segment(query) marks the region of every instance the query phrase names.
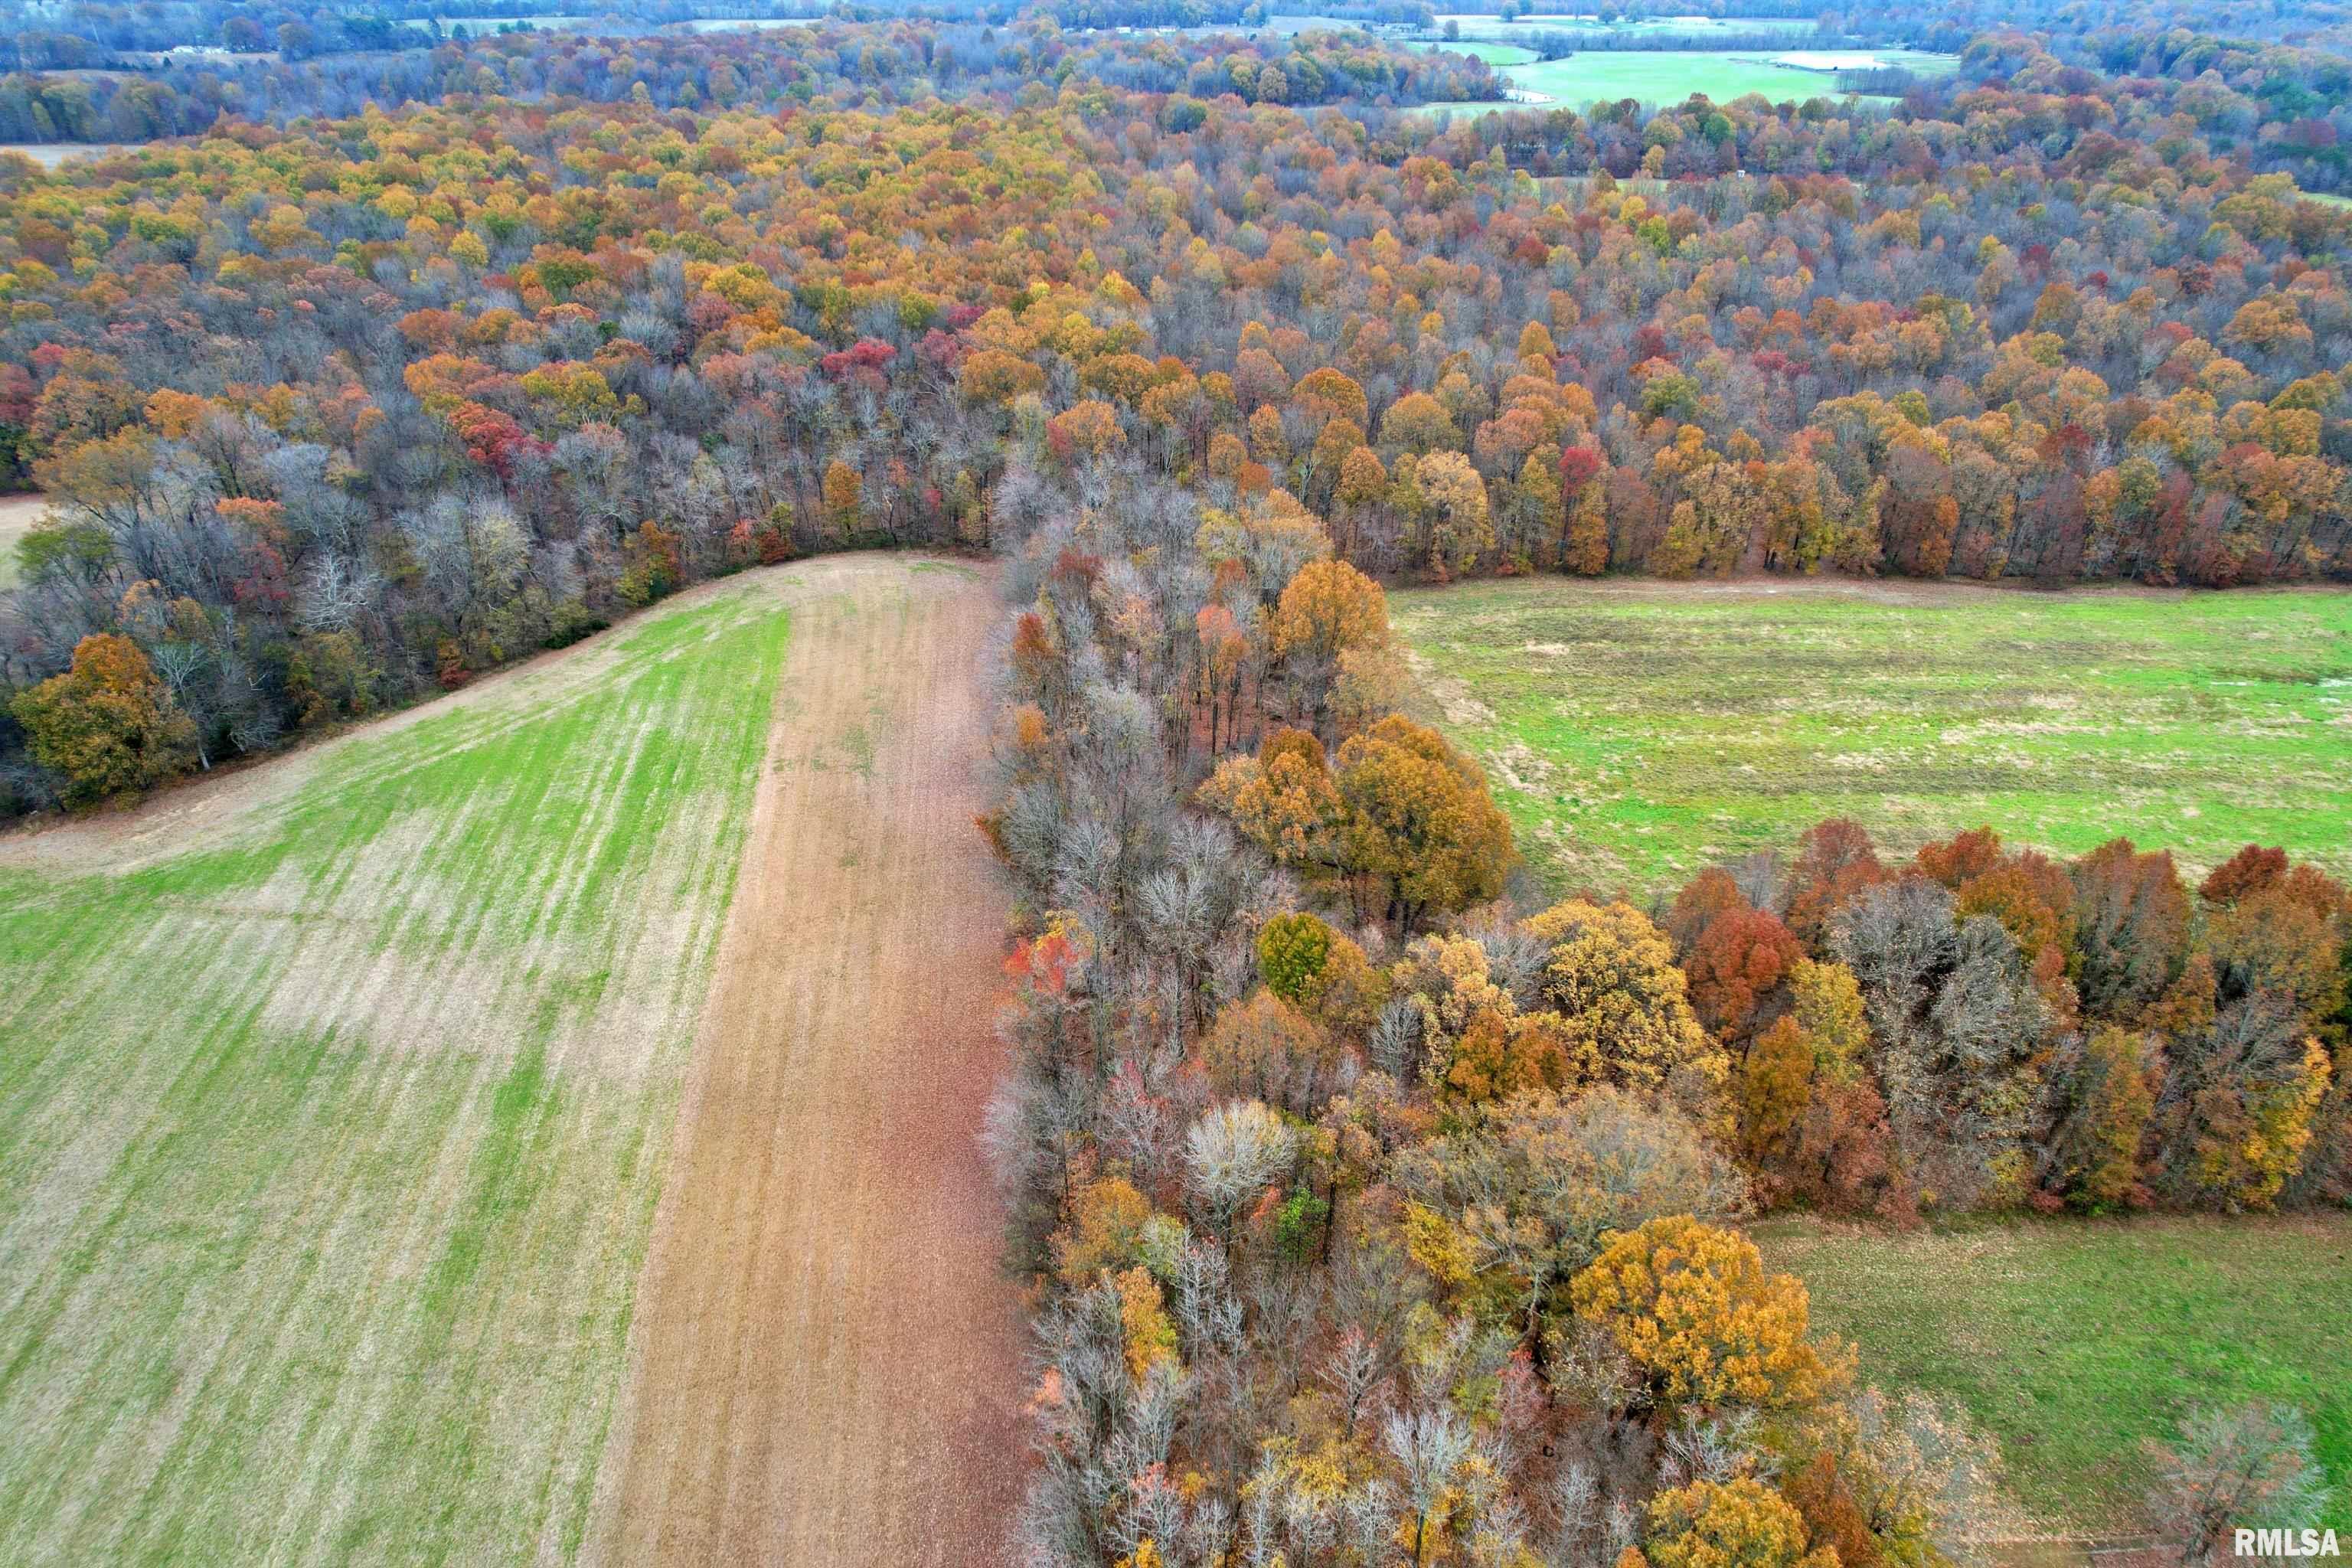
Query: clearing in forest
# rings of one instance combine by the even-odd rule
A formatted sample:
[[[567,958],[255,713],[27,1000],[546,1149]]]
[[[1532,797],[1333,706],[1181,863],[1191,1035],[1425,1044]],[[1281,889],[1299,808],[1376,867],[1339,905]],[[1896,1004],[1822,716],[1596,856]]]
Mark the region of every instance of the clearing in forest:
[[[1551,60],[1536,59],[1522,50],[1502,58],[1486,51],[1496,47],[1492,41],[1434,45],[1486,58],[1514,91],[1528,95],[1524,102],[1585,110],[1593,104],[1628,100],[1673,106],[1699,92],[1719,104],[1753,93],[1774,102],[1843,98],[1839,83],[1845,73],[1898,68],[1922,77],[1943,76],[1957,68],[1958,57],[1899,50],[1828,52],[1685,49],[1587,49]],[[1510,107],[1491,101],[1422,105],[1423,111],[1473,115]],[[1504,35],[1514,39],[1537,29],[1520,28]],[[1893,99],[1864,97],[1865,101],[1888,104]]]
[[[2093,589],[2054,594],[1941,584],[1794,580],[1717,584],[1569,580],[1551,576],[1397,594],[1394,621],[1412,651],[1428,714],[1482,762],[1531,862],[1555,888],[1669,889],[1706,865],[1760,847],[1790,849],[1806,826],[1832,815],[1858,819],[1893,853],[1985,823],[2017,843],[2073,855],[2122,833],[2203,869],[2250,840],[2280,845],[2341,875],[2352,861],[2352,595],[2337,591],[2189,593]]]
[[[2196,1406],[2233,1408],[2259,1399],[2298,1405],[2314,1423],[2317,1457],[2334,1488],[2326,1518],[2296,1522],[2352,1531],[2352,1215],[2145,1217],[2124,1220],[1979,1220],[1944,1230],[1899,1233],[1789,1217],[1754,1227],[1768,1263],[1807,1281],[1815,1326],[1856,1342],[1866,1377],[1890,1390],[1909,1385],[1959,1403],[2001,1441],[2011,1490],[2044,1532],[2075,1540],[2135,1536],[2159,1471],[2147,1440],[2168,1441]]]
[[[963,578],[889,559],[843,559],[750,574],[688,593],[598,638],[291,757],[170,793],[140,811],[0,841],[0,1561],[562,1562],[582,1549],[626,1377],[638,1290],[722,931],[740,878],[768,875],[747,852],[773,710],[870,674],[829,668],[839,616],[901,616]],[[792,942],[825,942],[829,911],[805,900]],[[844,1047],[870,1054],[916,1050],[914,1039],[857,1037]],[[966,1245],[989,1257],[995,1228],[983,1224]]]

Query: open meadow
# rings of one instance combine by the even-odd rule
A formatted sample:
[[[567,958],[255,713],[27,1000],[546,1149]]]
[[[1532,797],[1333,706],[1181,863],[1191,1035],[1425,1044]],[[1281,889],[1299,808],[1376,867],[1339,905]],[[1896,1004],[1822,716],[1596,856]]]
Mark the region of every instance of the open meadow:
[[[779,985],[766,1033],[712,1032],[706,1003],[720,943],[774,945],[775,879],[797,921],[832,918],[814,867],[745,853],[781,840],[848,867],[856,849],[775,791],[802,776],[891,780],[893,696],[943,658],[969,667],[970,608],[929,659],[909,658],[941,604],[988,598],[965,570],[844,559],[745,574],[681,596],[604,636],[289,758],[171,793],[141,810],[0,842],[0,1562],[563,1562],[588,1539],[609,1432],[635,1428],[641,1464],[670,1450],[677,1434],[638,1396],[631,1363],[680,1335],[741,1366],[761,1361],[730,1335],[802,1273],[772,1268],[732,1302],[667,1301],[650,1348],[637,1300],[675,1140],[690,1173],[709,1162],[698,1083],[717,1046],[773,1058],[820,978],[744,962],[734,989]],[[824,1405],[726,1380],[694,1383],[688,1426],[780,1435]],[[768,1191],[779,1215],[809,1214],[793,1184],[852,1184],[866,1149],[802,1138],[799,1162]],[[957,917],[930,870],[893,894],[895,861],[866,872],[859,906]],[[830,1072],[871,1083],[877,1064],[825,1035],[790,1089],[836,1104]],[[994,1285],[992,1237],[974,1228],[962,1273],[942,1254],[950,1286]],[[886,1476],[832,1426],[820,1473]],[[731,1239],[667,1223],[673,1257],[722,1258]],[[771,1264],[832,1257],[805,1228],[769,1247]],[[940,1180],[981,1191],[968,1128]],[[745,935],[729,919],[741,874],[767,923]],[[950,815],[936,830],[977,858],[967,818]],[[857,953],[803,943],[831,967],[859,968]],[[982,1306],[909,1300],[976,1323]],[[858,1354],[857,1334],[835,1332],[831,1355]],[[900,747],[927,744],[922,726],[898,722]],[[873,1137],[887,1102],[846,1127]],[[978,970],[994,967],[983,913]],[[858,626],[899,631],[846,643]]]
[[[1585,583],[1553,577],[1411,591],[1395,595],[1396,623],[1422,674],[1425,709],[1485,764],[1529,859],[1555,887],[1666,889],[1710,863],[1759,847],[1787,847],[1816,820],[1851,816],[1895,851],[1982,823],[2018,843],[2074,854],[2120,834],[2209,868],[2251,839],[2282,846],[2341,874],[2352,858],[2352,595],[2336,592],[2251,592],[2194,596],[2146,591],[2081,591],[2063,595],[1958,585],[1807,580],[1738,584]]]
[[[1553,60],[1536,59],[1497,37],[1434,46],[1485,58],[1527,102],[1557,104],[1580,110],[1595,102],[1626,100],[1662,105],[1679,104],[1696,91],[1720,104],[1753,93],[1776,102],[1840,97],[1840,70],[1898,67],[1922,76],[1945,76],[1957,68],[1957,58],[1906,50],[1838,51],[1792,50],[1781,54],[1750,49],[1585,50]],[[1423,112],[1478,112],[1501,107],[1496,104],[1454,103],[1423,105]]]
[[[1815,1325],[1856,1342],[1867,1376],[1888,1389],[1910,1386],[1958,1401],[2001,1440],[2011,1490],[2039,1533],[2078,1539],[2134,1536],[2157,1471],[2145,1442],[2169,1439],[2191,1409],[2271,1399],[2298,1405],[2311,1417],[2333,1496],[2325,1524],[2352,1530],[2352,1216],[2175,1216],[2112,1221],[1995,1221],[1905,1234],[1795,1219],[1767,1220],[1754,1228],[1769,1264],[1806,1280]]]

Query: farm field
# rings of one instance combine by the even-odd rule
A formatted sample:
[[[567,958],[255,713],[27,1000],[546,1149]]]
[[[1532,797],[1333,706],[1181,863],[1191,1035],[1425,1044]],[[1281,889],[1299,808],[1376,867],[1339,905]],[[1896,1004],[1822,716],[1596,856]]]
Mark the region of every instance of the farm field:
[[[1432,22],[1441,28],[1451,21],[1465,36],[1535,29],[1572,31],[1597,34],[1690,34],[1696,36],[1722,32],[1804,34],[1817,31],[1817,22],[1806,17],[1718,17],[1701,16],[1644,17],[1603,21],[1593,14],[1528,13],[1512,19],[1488,13],[1438,13]]]
[[[1586,52],[1558,60],[1508,68],[1505,74],[1518,87],[1576,108],[1593,101],[1632,98],[1644,102],[1675,103],[1700,91],[1719,103],[1754,91],[1773,101],[1837,96],[1837,79],[1832,71],[1778,65],[1769,55],[1750,52]],[[1955,63],[1947,58],[1884,50],[1866,58],[1922,71],[1948,71]]]
[[[1839,96],[1835,70],[1777,63],[1777,55],[1754,51],[1696,50],[1586,51],[1557,60],[1499,64],[1499,74],[1534,102],[1551,102],[1580,110],[1593,102],[1632,99],[1647,103],[1675,105],[1696,91],[1719,103],[1756,92],[1775,102]],[[1926,74],[1945,74],[1957,68],[1955,58],[1897,50],[1817,55],[1820,60],[1876,61]],[[1423,112],[1486,111],[1498,104],[1426,104]]]
[[[1831,815],[1855,817],[1894,852],[1982,823],[2017,842],[2074,854],[2122,833],[2208,868],[2249,840],[2284,845],[2340,874],[2352,867],[2343,824],[2352,814],[2352,593],[2288,591],[2207,595],[2083,590],[2062,595],[1960,585],[1802,580],[1735,584],[1572,581],[1553,577],[1399,593],[1392,610],[1423,676],[1424,708],[1483,763],[1532,864],[1556,887],[1664,889],[1710,863],[1759,847],[1790,847],[1803,828]]]
[[[2147,1216],[2124,1221],[1989,1222],[1950,1231],[1893,1234],[1798,1219],[1767,1221],[1754,1229],[1769,1266],[1800,1275],[1810,1288],[1814,1325],[1856,1342],[1867,1377],[1884,1387],[1914,1386],[1960,1403],[2001,1441],[2011,1489],[2042,1534],[2113,1538],[2136,1533],[2155,1471],[2143,1442],[2169,1439],[2191,1408],[2273,1399],[2298,1405],[2315,1423],[2317,1456],[2334,1488],[2326,1526],[2352,1529],[2352,1323],[2341,1308],[2352,1292],[2352,1216]]]
[[[698,1077],[713,963],[740,879],[771,899],[757,847],[813,824],[777,825],[779,769],[874,766],[855,735],[796,729],[805,692],[887,690],[890,672],[832,668],[859,616],[912,625],[964,577],[886,560],[843,558],[737,576],[680,596],[606,635],[294,756],[170,794],[142,811],[0,843],[0,1561],[569,1561],[583,1549],[609,1435],[632,1417],[631,1354],[646,1352],[637,1301],[667,1175],[698,1171],[698,1142],[672,1146]],[[724,1389],[738,1421],[782,1430],[797,1410]],[[823,922],[831,911],[801,885],[798,918]],[[665,1220],[677,1248],[714,1246]],[[887,1467],[866,1467],[869,1486],[897,1489]],[[797,1084],[831,1103],[822,1070]],[[837,1182],[860,1151],[835,1149]]]
[[[1518,46],[1496,42],[1465,40],[1459,42],[1415,43],[1407,47],[1424,53],[1441,51],[1469,55],[1497,67],[1531,64],[1538,58],[1534,51]]]
[[[862,557],[817,563],[844,592],[798,611],[775,734],[751,829],[747,876],[723,940],[640,1300],[629,1393],[607,1455],[585,1561],[609,1563],[960,1565],[993,1560],[1022,1479],[1022,1345],[1013,1289],[997,1268],[1001,1216],[980,1152],[978,1128],[1001,1053],[991,1026],[1003,988],[1003,912],[985,845],[972,827],[991,721],[979,648],[999,606],[989,584],[969,568]]]

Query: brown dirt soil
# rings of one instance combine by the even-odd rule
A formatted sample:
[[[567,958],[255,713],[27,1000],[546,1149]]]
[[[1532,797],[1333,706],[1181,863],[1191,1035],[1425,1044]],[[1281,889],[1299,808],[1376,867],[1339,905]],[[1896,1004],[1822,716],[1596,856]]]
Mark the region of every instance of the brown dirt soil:
[[[979,666],[995,598],[978,572],[866,556],[810,564],[812,599],[795,611],[767,763],[696,1050],[633,1324],[631,1384],[607,1444],[584,1560],[592,1563],[967,1564],[998,1561],[1021,1472],[1019,1334],[1015,1293],[995,1265],[1002,1224],[975,1138],[998,1057],[990,1020],[1001,985],[1001,899],[971,820],[990,711]]]

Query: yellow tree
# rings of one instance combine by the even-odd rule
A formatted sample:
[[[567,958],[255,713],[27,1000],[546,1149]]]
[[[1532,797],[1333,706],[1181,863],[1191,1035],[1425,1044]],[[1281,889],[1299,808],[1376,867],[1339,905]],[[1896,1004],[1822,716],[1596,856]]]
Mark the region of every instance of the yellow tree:
[[[1419,486],[1430,511],[1429,549],[1431,569],[1442,579],[1471,566],[1484,552],[1493,547],[1496,539],[1485,483],[1468,459],[1459,452],[1438,452],[1423,458],[1416,470]]]
[[[1809,1551],[1805,1519],[1778,1490],[1750,1478],[1738,1478],[1721,1482],[1702,1479],[1654,1495],[1648,1509],[1650,1534],[1646,1556],[1652,1568],[1839,1568],[1839,1553],[1830,1545]]]
[[[1542,982],[1546,1003],[1569,1021],[1571,1068],[1579,1082],[1603,1079],[1636,1088],[1658,1088],[1682,1079],[1701,1105],[1727,1076],[1726,1058],[1704,1032],[1688,1002],[1685,975],[1674,963],[1671,944],[1646,915],[1622,901],[1602,906],[1570,899],[1527,921],[1527,930],[1548,944],[1551,956]]]
[[[830,462],[823,477],[821,496],[828,528],[838,537],[845,539],[856,535],[861,522],[862,479],[858,472],[845,462],[837,458]]]
[[[1453,750],[1441,735],[1397,714],[1349,739],[1338,753],[1337,781],[1342,804],[1341,852],[1347,868],[1368,877],[1382,894],[1387,915],[1408,932],[1428,910],[1462,909],[1497,897],[1513,854],[1509,822],[1493,803],[1481,771]]]
[[[1663,1406],[1738,1405],[1762,1409],[1809,1405],[1836,1385],[1841,1369],[1824,1358],[1809,1338],[1809,1300],[1804,1285],[1791,1275],[1766,1273],[1758,1248],[1738,1231],[1714,1226],[1685,1215],[1656,1218],[1616,1237],[1570,1284],[1576,1315],[1605,1331],[1639,1369],[1647,1398]]]
[[[1318,732],[1327,732],[1331,689],[1343,656],[1354,650],[1383,647],[1390,638],[1384,593],[1381,586],[1345,561],[1312,561],[1300,568],[1282,592],[1271,623],[1272,650],[1307,693]]]

